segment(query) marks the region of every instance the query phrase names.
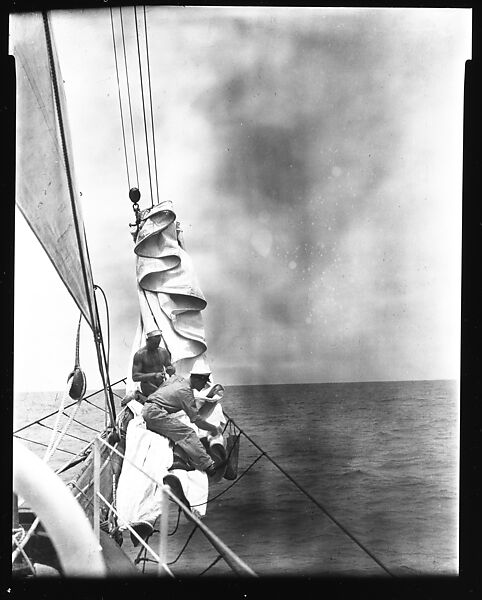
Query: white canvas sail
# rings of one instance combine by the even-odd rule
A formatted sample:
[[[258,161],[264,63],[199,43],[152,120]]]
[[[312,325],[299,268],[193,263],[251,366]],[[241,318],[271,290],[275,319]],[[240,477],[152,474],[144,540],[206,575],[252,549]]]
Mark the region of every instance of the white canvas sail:
[[[171,201],[165,201],[141,214],[140,228],[135,240],[136,270],[141,319],[141,323],[133,345],[134,352],[144,343],[144,334],[153,329],[160,329],[166,346],[171,354],[171,359],[179,375],[187,376],[193,366],[210,371],[206,355],[205,331],[201,311],[205,308],[207,303],[201,290],[189,254],[179,245],[176,226],[176,216]]]
[[[10,51],[15,57],[17,81],[16,134],[16,203],[52,262],[60,277],[92,328],[97,330],[97,319],[94,307],[92,278],[85,240],[85,233],[76,189],[63,88],[54,42],[47,18],[40,13],[11,14],[10,21]]]

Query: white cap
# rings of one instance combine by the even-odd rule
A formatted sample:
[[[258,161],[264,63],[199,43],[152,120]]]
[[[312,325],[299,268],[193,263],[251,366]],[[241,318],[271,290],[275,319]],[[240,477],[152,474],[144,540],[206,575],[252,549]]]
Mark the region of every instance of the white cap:
[[[161,336],[162,334],[161,330],[157,329],[152,331],[151,331],[146,334],[146,339],[153,337]]]

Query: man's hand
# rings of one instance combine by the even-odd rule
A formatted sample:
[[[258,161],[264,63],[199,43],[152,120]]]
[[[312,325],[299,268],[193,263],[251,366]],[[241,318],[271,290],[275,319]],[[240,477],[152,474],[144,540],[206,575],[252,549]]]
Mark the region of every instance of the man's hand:
[[[212,430],[211,428],[210,432],[213,437],[215,437],[221,433],[222,433],[222,429],[221,427],[213,426],[212,425]]]
[[[166,373],[170,376],[174,374],[175,374],[176,370],[174,366],[172,365],[170,365],[166,367]]]
[[[157,384],[161,384],[164,380],[164,374],[161,372],[159,372],[154,375],[154,379]]]

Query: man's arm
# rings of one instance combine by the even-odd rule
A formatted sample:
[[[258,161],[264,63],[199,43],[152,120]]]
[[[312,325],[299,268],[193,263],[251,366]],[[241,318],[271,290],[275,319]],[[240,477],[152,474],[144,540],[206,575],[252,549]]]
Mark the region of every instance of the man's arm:
[[[134,355],[132,371],[132,378],[134,382],[144,382],[149,383],[158,384],[162,383],[163,379],[163,373],[157,372],[143,373],[143,357],[142,353],[138,352]]]
[[[218,427],[210,423],[209,423],[205,420],[198,414],[198,416],[192,422],[199,428],[208,431],[212,436],[216,436],[220,433],[222,432],[222,428],[218,428]]]
[[[201,429],[207,431],[214,436],[221,432],[219,428],[203,419],[196,408],[194,395],[191,388],[186,387],[178,392],[181,405],[184,411],[188,416],[191,422]]]
[[[165,367],[166,373],[170,376],[174,374],[175,374],[176,370],[174,366],[173,366],[171,362],[170,353],[166,350],[162,348],[161,350],[162,352],[162,360],[163,364]]]

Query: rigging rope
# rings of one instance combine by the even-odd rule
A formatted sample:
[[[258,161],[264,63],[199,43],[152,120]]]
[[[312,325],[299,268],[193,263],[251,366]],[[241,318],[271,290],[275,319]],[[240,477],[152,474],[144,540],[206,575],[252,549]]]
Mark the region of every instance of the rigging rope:
[[[180,521],[181,510],[179,506],[178,505],[177,519],[176,524],[172,532],[168,533],[168,537],[174,536],[176,532],[177,532]]]
[[[42,446],[46,448],[50,448],[48,447],[50,446],[44,443],[33,440],[14,434],[14,438],[15,436],[16,438],[27,442],[36,444]],[[73,452],[59,448],[58,449],[59,451],[73,455],[76,455]]]
[[[149,179],[151,199],[151,207],[154,206],[152,187],[151,169],[150,164],[149,147],[146,115],[144,94],[143,79],[143,75],[142,70],[138,28],[137,15],[137,10],[134,4],[134,14],[136,35],[137,47],[139,70],[141,93],[142,103],[142,107],[144,126],[146,145],[146,149]]]
[[[62,154],[66,171],[67,182],[70,199],[75,232],[78,246],[81,267],[87,302],[90,313],[91,326],[95,332],[95,316],[89,291],[90,289],[90,283],[81,242],[81,233],[79,220],[76,205],[69,157],[67,149],[63,119],[60,100],[60,95],[57,74],[55,66],[49,20],[46,12],[42,12],[43,23],[48,53],[49,67],[51,76],[61,143]]]
[[[123,523],[123,524],[129,531],[139,542],[142,546],[148,550],[155,558],[157,563],[161,564],[160,557],[153,551],[151,547],[146,544],[146,543],[132,527],[126,522],[122,519],[120,519]],[[111,511],[119,518],[119,516],[114,506],[98,491],[98,496]],[[167,572],[169,575],[173,575],[168,569]],[[165,566],[163,562],[164,567]]]
[[[143,5],[143,18],[145,45],[145,61],[147,77],[143,72],[139,34],[139,25],[137,7],[134,6],[134,17],[140,89],[141,95],[147,163],[151,202],[151,207],[154,207],[153,176],[152,171],[154,171],[157,202],[159,204],[159,188],[155,134],[154,113],[153,106],[148,34],[146,9]],[[121,88],[117,46],[115,36],[114,15],[111,7],[110,12],[111,27],[119,104],[123,142],[128,184],[130,190],[139,188],[139,169],[137,157],[136,135],[134,129],[133,106],[133,98],[131,92],[131,83],[129,77],[129,70],[127,58],[126,37],[122,7],[119,7],[120,22],[125,76],[132,142],[132,145],[137,183],[137,187],[133,189],[130,174],[125,122]],[[147,115],[147,95],[149,100],[149,127]],[[151,128],[152,148],[150,148],[149,134],[147,130]],[[144,91],[145,82],[147,87],[148,95]],[[151,152],[153,156],[153,165],[151,165]]]
[[[49,65],[55,102],[62,151],[65,167],[75,232],[79,251],[79,255],[86,297],[89,310],[89,321],[93,331],[98,360],[99,367],[105,390],[106,382],[102,361],[101,348],[103,348],[102,338],[98,321],[98,315],[95,298],[91,298],[90,292],[92,283],[90,269],[88,273],[86,259],[88,256],[88,249],[84,252],[82,246],[82,238],[85,243],[85,231],[81,230],[81,224],[79,220],[74,192],[70,162],[68,153],[62,112],[61,107],[59,86],[55,64],[52,41],[48,16],[46,12],[42,12],[43,23],[48,55]],[[115,421],[115,413],[113,413],[113,403],[109,407],[111,411],[111,420]]]
[[[65,406],[65,399],[66,395],[64,392],[61,397],[61,402],[57,412],[57,414],[52,434],[45,454],[44,459],[45,461],[47,455],[54,443],[54,440],[57,433],[60,421],[61,414],[64,414]],[[41,424],[43,423],[38,423]]]
[[[76,423],[96,433],[101,433],[101,431],[88,425],[85,423],[83,423],[77,419],[73,418],[72,420]],[[98,408],[101,410],[105,410],[103,408],[97,407]],[[94,406],[92,403],[88,402],[90,404]],[[39,423],[39,425],[42,425],[42,423]]]
[[[182,555],[183,554],[192,538],[198,527],[198,526],[199,525],[195,524],[185,543],[182,548],[177,557],[172,561],[168,563],[166,563],[170,566],[176,563]]]
[[[105,413],[106,411],[106,409],[97,405],[94,403],[88,400],[86,400],[86,403],[92,406]]]
[[[305,495],[336,525],[389,575],[394,577],[393,573],[345,527],[317,500],[306,490],[284,469],[266,452],[225,412],[228,419],[239,431],[238,436],[242,435],[255,447],[261,452],[258,456],[244,471],[237,479],[220,493],[214,497],[209,499],[208,502],[214,501],[230,489],[264,456],[288,479]],[[198,526],[196,524],[178,556],[174,561],[168,564],[174,564],[180,557],[184,551]],[[74,482],[69,482],[74,485],[83,496],[92,484],[88,484],[82,491]],[[18,430],[22,430],[29,426],[36,424],[41,424],[41,421],[56,413],[51,414],[30,424]],[[43,446],[48,447],[46,444],[23,438],[15,433],[16,437],[32,443],[36,443]],[[113,452],[122,456],[116,449],[107,444],[105,444],[111,448],[110,457]],[[101,473],[109,463],[107,458],[101,468]],[[178,516],[178,522],[171,536],[176,532],[179,521],[180,513],[179,509]],[[65,452],[71,454],[75,453],[59,448],[59,451]],[[125,382],[126,377],[117,381],[114,385],[121,382]],[[216,563],[211,564],[203,573]],[[89,396],[92,396],[100,392],[95,392]],[[80,452],[73,457],[80,456]],[[96,404],[92,405],[100,409]]]
[[[220,554],[218,554],[218,556],[214,559],[210,565],[200,573],[198,575],[199,577],[203,575],[207,572],[222,558]]]
[[[114,400],[112,394],[112,388],[110,382],[110,378],[108,366],[108,359],[105,350],[105,346],[103,340],[97,301],[94,290],[94,304],[98,326],[98,330],[94,333],[94,337],[96,337],[96,347],[100,374],[102,379],[105,405],[108,410],[105,410],[105,427],[108,428],[107,415],[110,417],[110,427],[115,428],[116,412]]]
[[[76,439],[85,443],[88,443],[88,440],[81,438],[73,434],[66,432],[65,435],[74,439]],[[54,431],[54,428],[51,427],[43,423],[39,423],[38,425],[47,429]],[[75,421],[75,419],[71,419],[74,421]]]
[[[15,543],[16,550],[12,552],[12,566],[19,554],[21,553],[33,575],[35,575],[36,571],[33,565],[25,551],[24,547],[27,541],[25,531],[22,526],[17,529],[12,531],[12,547]]]
[[[148,297],[145,289],[142,288],[142,291],[147,304],[157,329],[161,332],[162,340],[163,344],[169,355],[169,359],[172,360],[172,356],[168,346],[164,338],[162,335],[162,330],[158,323],[154,313],[148,299]]]
[[[209,504],[223,495],[235,485],[236,485],[243,476],[266,454],[263,452],[258,455],[258,456],[243,472],[242,474],[237,477],[235,481],[228,486],[221,492],[215,496],[214,496],[205,502],[200,504],[192,505],[192,509],[201,506]]]
[[[143,562],[143,574],[145,571],[145,562],[156,562],[151,559],[147,558],[147,550],[142,546],[134,560],[134,564],[138,564],[139,562]],[[177,519],[176,524],[173,531],[168,533],[168,537],[171,537],[176,534],[180,521],[181,510],[178,506]],[[145,540],[147,545],[149,545],[149,541],[152,536],[156,534],[160,534],[160,529],[153,529],[152,533]]]
[[[72,422],[73,418],[77,412],[80,406],[80,403],[78,403],[73,412],[73,415],[69,416],[69,417],[61,432],[59,434],[53,445],[47,450],[43,460],[47,463],[56,451],[62,439],[66,433]]]
[[[104,300],[106,312],[107,332],[107,352],[106,367],[107,371],[109,370],[110,356],[110,320],[108,302],[105,294],[103,289],[98,285],[94,283],[94,291],[99,290],[102,294]]]
[[[145,5],[143,6],[144,26],[145,35],[146,55],[148,82],[149,92],[151,120],[152,143],[153,145],[154,167],[154,171],[156,178],[156,186],[157,202],[159,205],[159,193],[158,178],[157,161],[155,139],[155,132],[153,111],[152,96],[151,82],[150,69],[150,63],[148,45],[148,34],[147,30],[146,9]]]
[[[244,431],[235,422],[227,413],[224,414],[235,424],[238,429],[271,463],[288,479],[305,495],[336,525],[371,558],[391,577],[396,577],[393,573],[345,527],[316,499],[306,490],[288,473],[267,453]]]
[[[136,149],[134,129],[133,123],[132,108],[129,79],[128,72],[126,51],[125,36],[123,20],[122,13],[122,7],[119,7],[119,12],[120,16],[122,37],[125,69],[127,88],[129,107],[132,138],[135,167],[137,182],[137,188],[139,188],[139,179],[138,170]]]
[[[113,46],[115,63],[117,83],[119,104],[120,110],[121,121],[123,142],[126,167],[128,184],[128,188],[131,189],[130,177],[127,154],[126,136],[125,135],[124,119],[122,105],[120,86],[119,71],[118,67],[117,54],[114,29],[113,14],[112,7],[109,7],[110,9],[111,26],[112,32]]]
[[[40,523],[40,520],[37,516],[32,523],[29,529],[18,544],[16,550],[12,554],[12,564],[19,555],[19,554],[23,552],[23,549],[33,534]]]
[[[13,433],[15,435],[22,431],[47,419],[57,414],[58,410],[52,412],[15,430]],[[88,399],[102,392],[104,390],[98,390],[84,397],[83,401],[88,403],[100,410],[104,410],[104,409],[91,402],[88,401]],[[116,385],[122,382],[125,383],[127,378],[124,377],[111,384],[111,387]],[[75,401],[64,407],[64,411],[78,403]]]

